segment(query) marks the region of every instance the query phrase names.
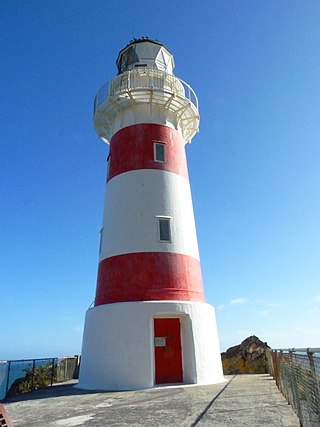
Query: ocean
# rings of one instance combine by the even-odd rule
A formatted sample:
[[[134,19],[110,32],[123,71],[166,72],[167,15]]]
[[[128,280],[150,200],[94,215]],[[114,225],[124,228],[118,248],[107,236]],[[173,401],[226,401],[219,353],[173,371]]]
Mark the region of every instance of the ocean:
[[[23,360],[19,361],[0,361],[0,400],[4,400],[6,393],[7,382],[8,384],[8,391],[11,386],[17,379],[25,377],[26,373],[26,370],[32,370],[34,360]],[[40,366],[44,366],[52,362],[52,359],[35,359],[35,365],[36,367]],[[9,382],[8,379],[8,374],[9,376]]]

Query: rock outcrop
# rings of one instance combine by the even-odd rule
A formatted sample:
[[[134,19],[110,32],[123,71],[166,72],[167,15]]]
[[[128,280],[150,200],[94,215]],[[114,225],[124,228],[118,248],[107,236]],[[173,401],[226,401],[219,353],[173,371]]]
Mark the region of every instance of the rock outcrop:
[[[268,373],[268,366],[266,354],[266,350],[270,348],[266,342],[262,342],[259,338],[253,335],[247,338],[239,345],[231,347],[225,352],[221,354],[223,368],[224,374],[255,374]]]

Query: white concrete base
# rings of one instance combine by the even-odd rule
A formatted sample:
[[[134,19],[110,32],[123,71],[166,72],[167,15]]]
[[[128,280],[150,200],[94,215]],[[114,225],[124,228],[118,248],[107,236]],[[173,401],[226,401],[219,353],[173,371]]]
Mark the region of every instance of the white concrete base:
[[[151,302],[130,302],[101,305],[88,310],[86,315],[79,380],[78,387],[82,389],[97,390],[131,390],[155,387],[155,376],[153,319],[160,317],[179,317],[181,321],[181,331],[183,374],[183,381],[187,384],[212,384],[224,382],[214,308],[206,303],[173,301],[174,302]]]

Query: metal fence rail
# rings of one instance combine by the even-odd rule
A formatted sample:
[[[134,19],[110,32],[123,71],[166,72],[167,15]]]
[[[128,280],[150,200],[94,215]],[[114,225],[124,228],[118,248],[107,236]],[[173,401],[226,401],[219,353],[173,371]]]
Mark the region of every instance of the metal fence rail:
[[[274,349],[267,352],[267,356],[269,364],[270,373],[275,380],[278,387],[287,400],[292,406],[300,420],[302,427],[311,427],[320,426],[320,348],[310,348],[306,349],[296,348],[291,349]]]
[[[74,357],[56,358],[32,359],[2,361],[0,364],[0,400],[3,400],[7,397],[46,387],[51,386],[55,383],[66,381],[70,379],[77,378],[79,367],[79,356]]]

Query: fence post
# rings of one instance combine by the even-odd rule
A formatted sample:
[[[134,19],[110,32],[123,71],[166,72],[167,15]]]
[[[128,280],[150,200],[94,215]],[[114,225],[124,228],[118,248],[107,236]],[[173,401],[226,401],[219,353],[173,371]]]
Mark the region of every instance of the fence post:
[[[293,393],[294,405],[295,409],[296,407],[297,414],[300,420],[303,420],[303,415],[300,402],[299,390],[298,389],[298,383],[299,381],[297,377],[297,373],[296,364],[293,359],[294,353],[293,355],[294,349],[293,349],[289,351],[290,359],[290,367],[291,387]]]
[[[272,351],[272,356],[274,372],[274,378],[276,382],[276,384],[279,390],[281,390],[279,378],[279,359],[278,352],[276,351]]]
[[[10,375],[11,365],[11,361],[8,361],[7,379],[6,384],[6,389],[4,398],[6,398],[7,392],[8,394],[9,382]]]
[[[317,412],[316,415],[318,419],[319,424],[320,426],[320,386],[318,376],[316,370],[314,358],[314,353],[308,350],[307,348],[307,352],[309,360],[312,379],[313,388],[314,394],[315,408]]]
[[[289,387],[288,382],[290,381],[291,384],[290,369],[290,361],[289,357],[286,358],[282,350],[280,350],[279,357],[279,371],[280,385],[280,389],[283,394],[286,398],[289,403],[289,396],[288,391]]]
[[[35,366],[35,359],[33,359],[32,374],[31,389],[32,392],[34,389],[34,382]]]
[[[55,368],[54,361],[56,359],[52,358],[52,363],[51,378],[51,387],[53,386],[54,378],[54,372]]]

